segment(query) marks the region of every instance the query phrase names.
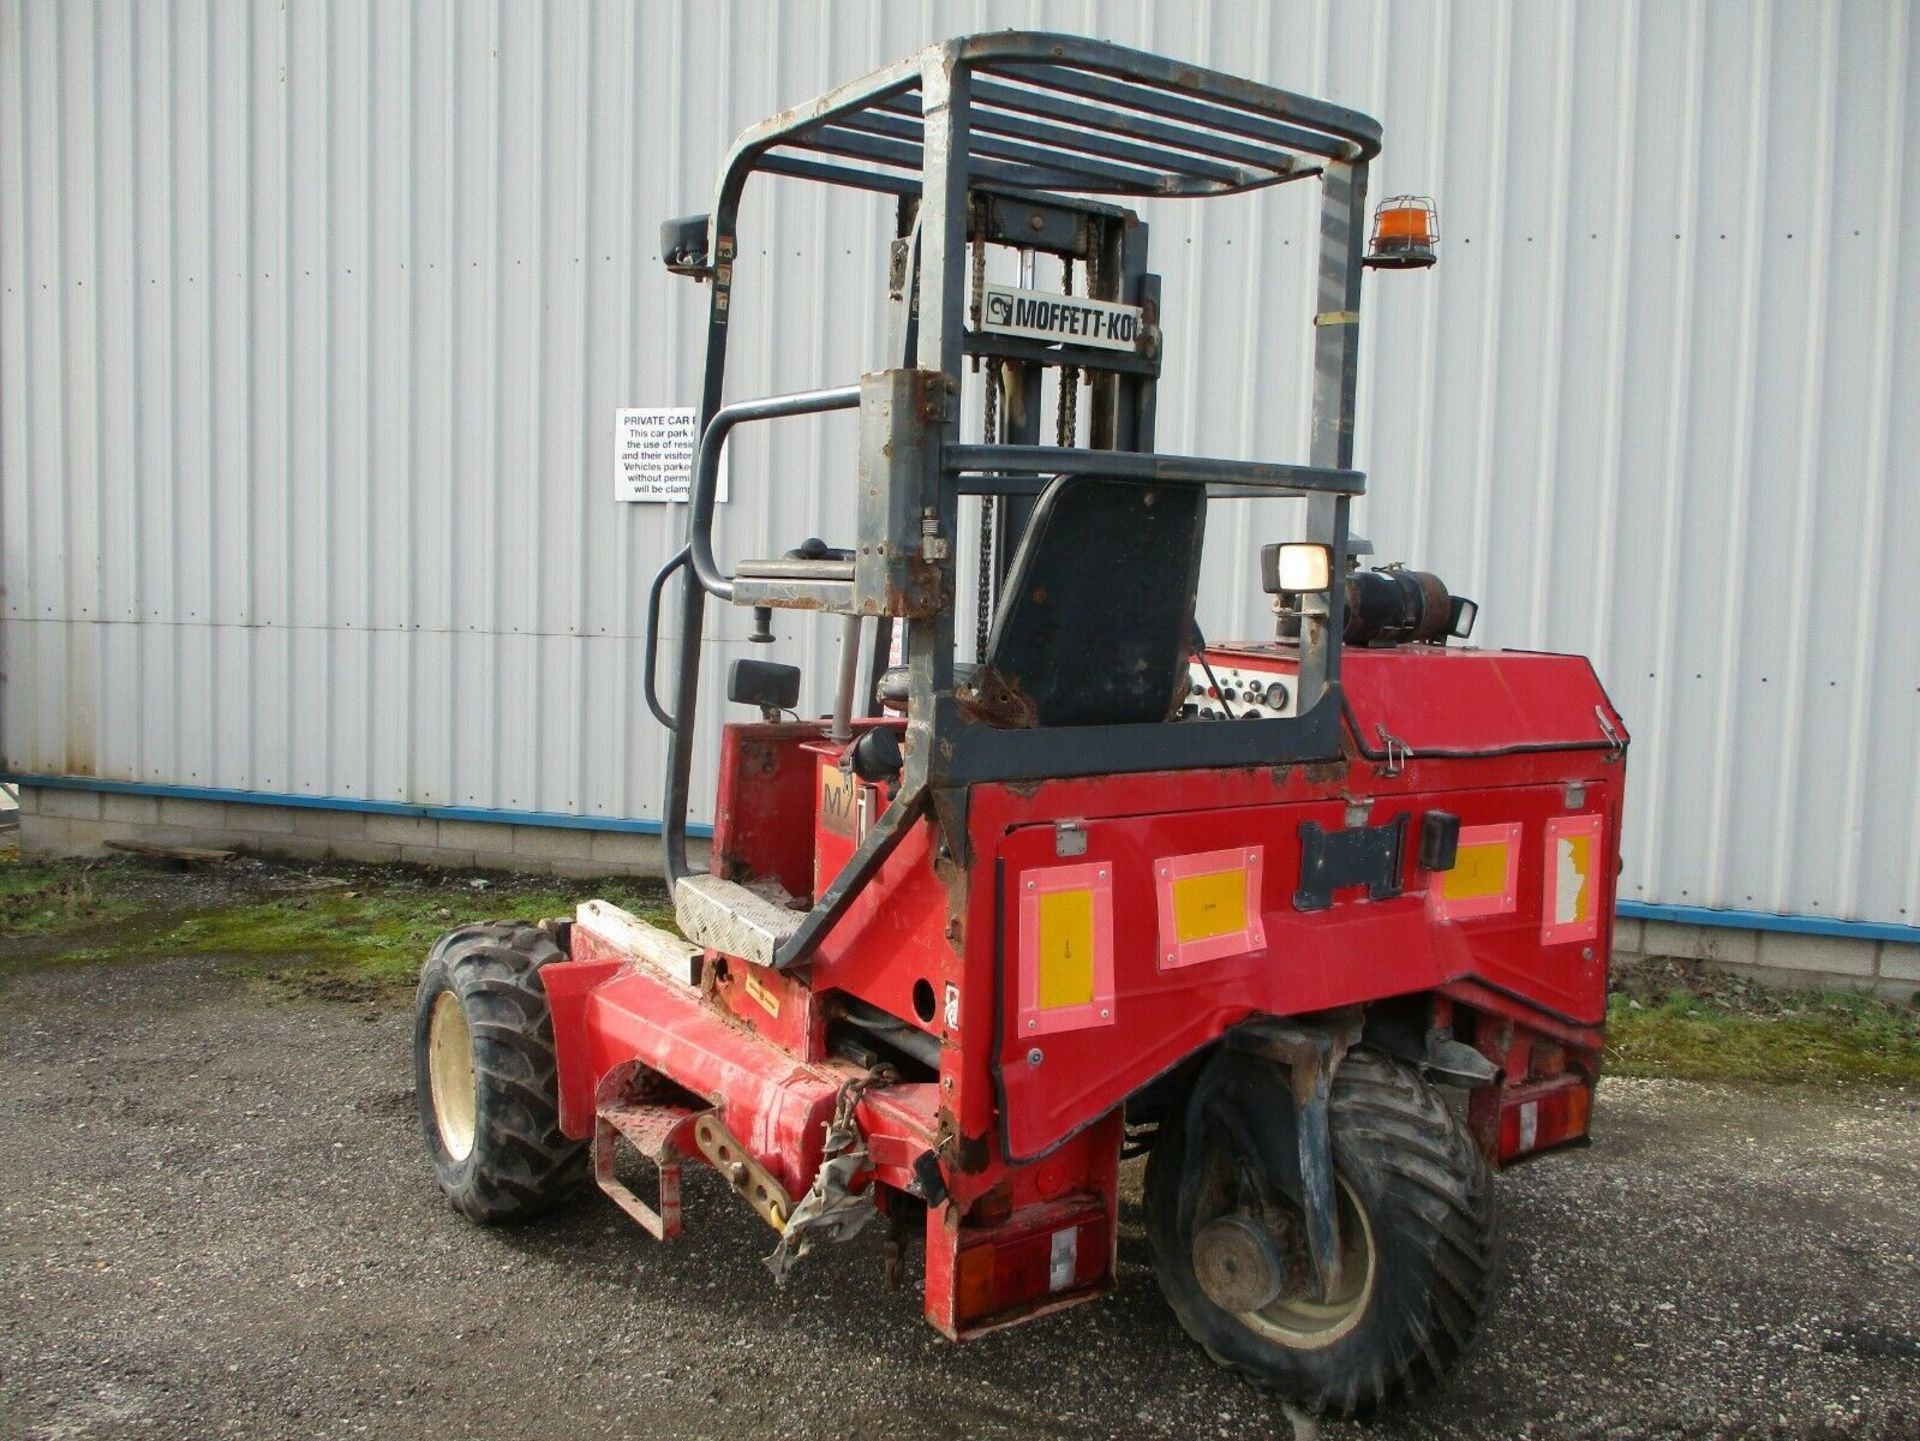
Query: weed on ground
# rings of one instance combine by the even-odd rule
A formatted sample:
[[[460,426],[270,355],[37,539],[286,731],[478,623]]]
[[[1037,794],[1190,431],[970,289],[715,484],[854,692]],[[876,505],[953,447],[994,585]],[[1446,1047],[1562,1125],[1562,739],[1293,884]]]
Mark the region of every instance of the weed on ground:
[[[1618,1075],[1764,1083],[1875,1081],[1920,1084],[1920,1006],[1847,990],[1769,987],[1686,961],[1656,959],[1620,965],[1608,1014],[1607,1072]]]
[[[0,850],[0,937],[28,938],[55,936],[106,924],[138,907],[98,885],[87,870],[69,863],[24,861],[16,849]]]

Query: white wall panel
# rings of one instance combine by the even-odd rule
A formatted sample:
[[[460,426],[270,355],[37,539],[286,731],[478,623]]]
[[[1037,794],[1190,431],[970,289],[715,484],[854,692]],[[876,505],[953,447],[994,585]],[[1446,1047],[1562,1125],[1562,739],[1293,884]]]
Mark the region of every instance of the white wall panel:
[[[1381,557],[1431,566],[1481,602],[1485,641],[1591,652],[1636,734],[1624,897],[1908,924],[1920,923],[1920,635],[1902,598],[1920,558],[1920,142],[1919,27],[1911,4],[1455,3],[977,4],[650,0],[640,5],[183,0],[129,6],[2,0],[0,50],[0,765],[11,772],[636,819],[655,814],[663,743],[639,696],[646,583],[677,542],[681,512],[609,500],[614,409],[696,399],[704,293],[657,266],[659,220],[706,207],[724,145],[743,125],[945,34],[1011,25],[1098,33],[1370,110],[1387,126],[1373,194],[1435,193],[1445,234],[1438,270],[1369,280],[1358,451],[1373,493],[1358,509]],[[1313,195],[1308,187],[1150,211],[1168,329],[1162,446],[1290,458],[1305,453]],[[883,202],[763,181],[744,208],[732,395],[845,382],[880,359]],[[772,554],[809,534],[843,535],[851,512],[851,423],[836,418],[739,436],[722,552]],[[1287,502],[1216,508],[1202,614],[1211,635],[1265,631],[1254,551],[1293,523]],[[837,643],[827,625],[780,620],[822,701]],[[709,651],[708,695],[743,646],[745,616],[720,616]]]

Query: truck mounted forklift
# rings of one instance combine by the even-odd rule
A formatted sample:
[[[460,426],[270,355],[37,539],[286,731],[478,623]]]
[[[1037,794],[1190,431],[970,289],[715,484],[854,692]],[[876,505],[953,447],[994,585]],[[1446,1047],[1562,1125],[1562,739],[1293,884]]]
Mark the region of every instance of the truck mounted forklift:
[[[1426,572],[1364,568],[1349,520],[1362,269],[1431,262],[1432,208],[1386,201],[1369,246],[1365,186],[1380,127],[1351,109],[1078,36],[1002,32],[952,39],[748,129],[728,152],[710,213],[665,224],[662,260],[709,296],[701,430],[684,540],[650,591],[645,698],[669,737],[661,845],[677,933],[592,899],[564,920],[464,925],[436,942],[420,977],[414,1042],[419,1112],[436,1177],[456,1208],[482,1223],[535,1216],[589,1177],[657,1239],[680,1234],[682,1166],[706,1165],[770,1226],[776,1279],[813,1249],[882,1222],[890,1276],[917,1250],[927,1321],[956,1341],[1096,1298],[1115,1284],[1121,1162],[1145,1153],[1143,1220],[1155,1277],[1180,1325],[1218,1362],[1304,1408],[1353,1414],[1438,1380],[1465,1351],[1491,1299],[1498,1242],[1493,1170],[1586,1139],[1601,1051],[1627,734],[1584,658],[1462,647],[1475,607]],[[1160,453],[1154,441],[1164,317],[1136,199],[1196,200],[1315,178],[1320,185],[1310,458],[1303,464]],[[891,195],[886,356],[855,384],[763,399],[724,398],[742,188],[763,174]],[[722,564],[712,537],[721,446],[738,425],[840,411],[858,416],[857,504],[838,543],[804,537],[782,556]],[[783,607],[841,618],[833,713],[799,719],[800,672],[776,661],[735,660],[727,698],[750,711],[723,728],[708,862],[691,863],[688,821],[708,601],[747,610],[759,642]],[[1207,642],[1194,621],[1208,507],[1259,495],[1302,498],[1305,534],[1261,549],[1276,634],[1246,643]],[[665,698],[654,671],[663,601],[677,592],[678,623]],[[962,515],[979,538],[962,591]]]

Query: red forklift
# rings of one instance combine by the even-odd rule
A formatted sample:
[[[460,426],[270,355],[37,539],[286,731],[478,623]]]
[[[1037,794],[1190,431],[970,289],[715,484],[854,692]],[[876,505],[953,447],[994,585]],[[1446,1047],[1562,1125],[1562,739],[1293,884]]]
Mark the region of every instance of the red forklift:
[[[562,921],[461,926],[435,944],[417,991],[418,1106],[436,1177],[456,1208],[482,1223],[534,1216],[588,1177],[657,1239],[680,1233],[681,1167],[706,1164],[771,1227],[776,1280],[811,1250],[882,1222],[889,1273],[918,1252],[927,1321],[955,1341],[1094,1299],[1114,1287],[1121,1162],[1145,1154],[1144,1219],[1154,1273],[1177,1320],[1216,1361],[1304,1408],[1351,1415],[1436,1381],[1464,1353],[1488,1305],[1497,1266],[1495,1168],[1586,1139],[1601,1053],[1627,733],[1584,658],[1464,648],[1475,607],[1426,572],[1364,566],[1349,526],[1358,316],[1363,268],[1432,263],[1432,207],[1403,198],[1380,206],[1369,246],[1365,183],[1380,127],[1353,110],[1079,36],[1002,32],[947,41],[745,131],[727,155],[711,213],[666,223],[662,259],[709,293],[702,427],[683,544],[651,588],[646,699],[669,737],[662,845],[677,934],[597,900]],[[1163,314],[1136,199],[1200,199],[1315,178],[1321,188],[1311,450],[1306,464],[1165,454],[1154,447]],[[855,384],[771,398],[723,398],[742,188],[765,173],[894,196],[886,356]],[[806,538],[778,558],[721,563],[712,537],[720,448],[737,425],[838,411],[858,414],[857,506],[837,544]],[[705,868],[690,863],[688,813],[708,601],[746,609],[760,643],[782,607],[843,618],[833,714],[799,720],[800,672],[776,661],[734,661],[712,832]],[[1303,533],[1260,552],[1277,633],[1245,644],[1205,641],[1194,621],[1208,507],[1262,495],[1302,498]],[[670,585],[679,599],[669,697],[654,682],[660,611]],[[962,591],[963,515],[978,541]]]

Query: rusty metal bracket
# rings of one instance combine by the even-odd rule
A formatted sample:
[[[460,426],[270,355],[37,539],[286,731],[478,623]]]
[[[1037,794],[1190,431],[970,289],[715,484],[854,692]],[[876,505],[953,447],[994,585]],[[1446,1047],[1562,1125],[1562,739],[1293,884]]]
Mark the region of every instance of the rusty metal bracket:
[[[1333,1074],[1349,1049],[1360,1039],[1364,1017],[1353,1011],[1311,1025],[1293,1020],[1254,1019],[1226,1034],[1229,1046],[1261,1057],[1288,1069],[1295,1104],[1296,1138],[1308,1248],[1321,1301],[1336,1295],[1341,1281],[1342,1259],[1335,1174],[1331,1148],[1329,1105]]]
[[[693,1129],[693,1144],[698,1151],[743,1199],[776,1231],[783,1231],[793,1210],[793,1203],[778,1179],[741,1144],[714,1112],[707,1112],[698,1117]]]
[[[680,1162],[687,1153],[687,1135],[696,1119],[706,1113],[658,1095],[657,1079],[638,1062],[626,1062],[610,1071],[597,1086],[595,1125],[590,1147],[592,1171],[597,1186],[657,1241],[675,1239],[681,1231]],[[657,1205],[649,1205],[617,1177],[617,1142],[623,1139],[642,1159],[656,1168]]]

